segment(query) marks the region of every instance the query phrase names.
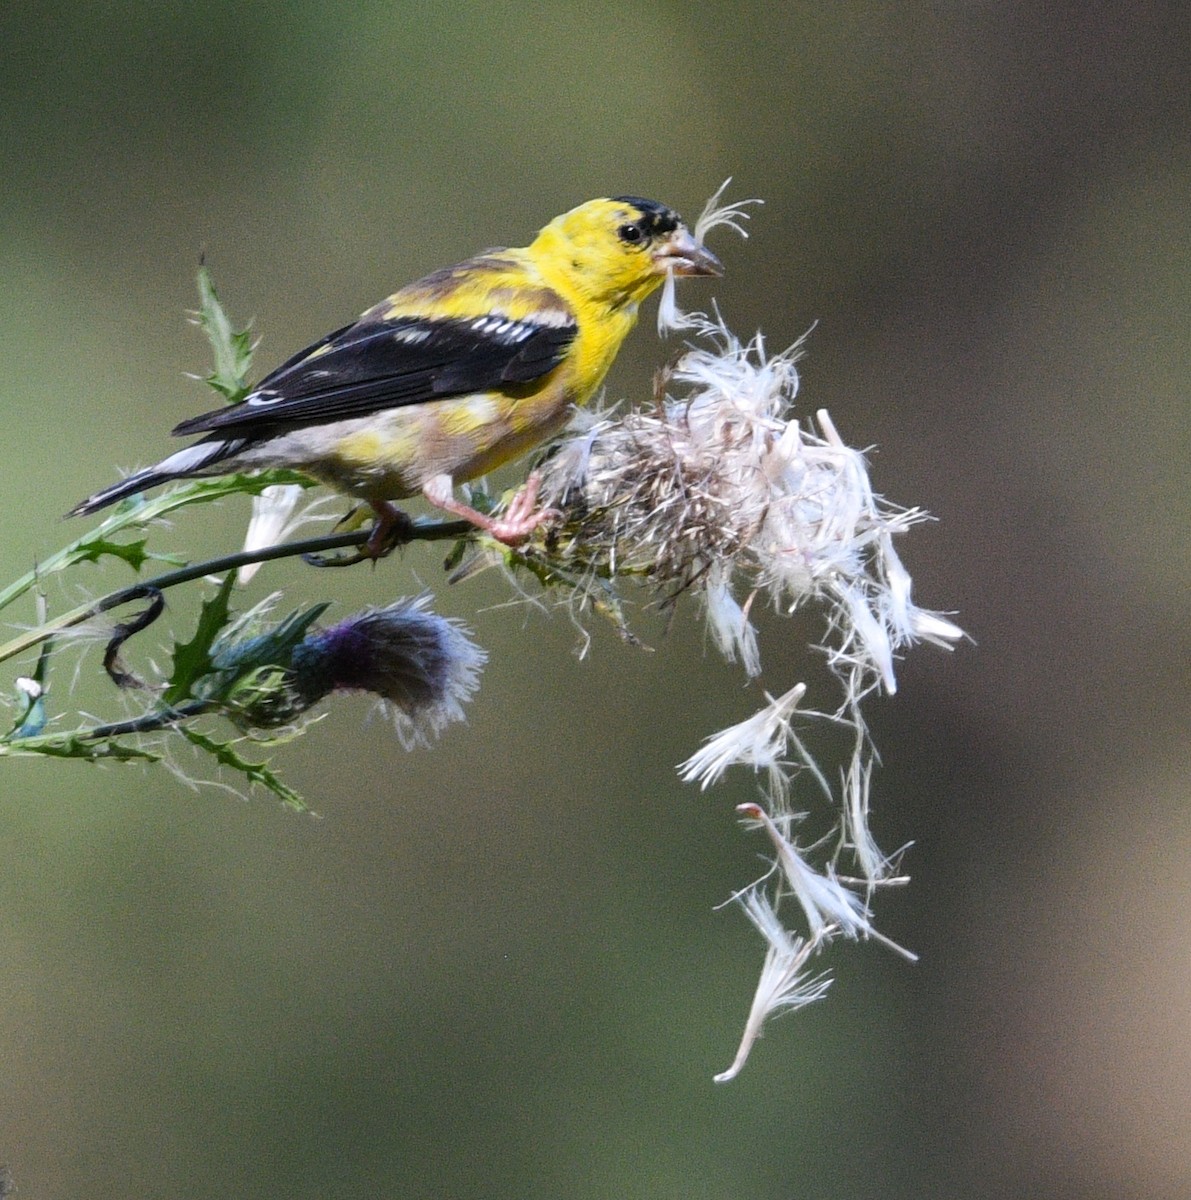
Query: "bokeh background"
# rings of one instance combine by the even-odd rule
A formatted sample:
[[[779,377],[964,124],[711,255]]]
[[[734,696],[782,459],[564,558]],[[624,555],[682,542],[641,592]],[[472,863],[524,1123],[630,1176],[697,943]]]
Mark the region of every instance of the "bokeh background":
[[[755,872],[758,844],[736,829],[732,806],[754,793],[746,775],[704,795],[677,783],[672,765],[755,703],[684,612],[669,629],[644,616],[645,654],[598,627],[585,662],[569,621],[512,607],[495,577],[445,588],[436,547],[331,577],[287,564],[265,570],[245,598],[335,599],[339,612],[431,585],[492,653],[479,698],[435,750],[406,754],[364,703],[344,702],[280,758],[290,780],[314,799],[319,820],[183,784],[163,771],[8,761],[0,779],[0,1151],[23,1197],[700,1197],[1184,1197],[1191,1194],[1191,831],[1188,740],[1189,382],[1191,378],[1191,26],[1185,4],[568,3],[7,3],[0,12],[0,324],[3,336],[0,553],[5,581],[68,539],[61,512],[116,472],[160,455],[172,425],[211,402],[182,372],[206,369],[206,347],[183,319],[203,251],[232,313],[255,318],[263,370],[414,276],[491,244],[520,243],[553,214],[597,193],[655,195],[693,216],[723,177],[764,200],[749,241],[716,240],[729,274],[713,291],[734,329],[784,346],[813,324],[802,394],[872,455],[880,490],[939,517],[902,541],[923,604],[956,612],[976,644],[910,654],[896,699],[875,703],[877,833],[888,848],[911,840],[912,887],[884,898],[878,923],[923,956],[914,968],[875,947],[842,947],[829,1001],[772,1026],[736,1083],[711,1084],[733,1054],[761,954],[755,934],[719,902]],[[166,547],[213,554],[239,543],[244,509],[180,517]],[[641,397],[664,355],[647,318],[610,378],[612,393]],[[807,671],[806,626],[763,622],[771,682],[784,687]],[[118,564],[50,590],[52,607],[125,581]]]

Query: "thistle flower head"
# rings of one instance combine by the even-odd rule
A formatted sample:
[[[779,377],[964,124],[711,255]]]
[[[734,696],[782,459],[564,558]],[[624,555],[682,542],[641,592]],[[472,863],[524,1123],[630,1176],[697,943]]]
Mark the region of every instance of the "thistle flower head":
[[[766,591],[777,609],[788,612],[813,599],[825,602],[836,637],[830,660],[842,673],[857,667],[856,687],[866,689],[876,683],[895,691],[894,659],[901,649],[920,638],[948,646],[962,632],[945,618],[918,608],[911,600],[909,576],[893,548],[893,539],[926,517],[919,509],[902,509],[885,502],[872,487],[863,455],[843,442],[825,411],[811,423],[794,417],[801,340],[776,356],[768,354],[760,334],[743,344],[722,321],[699,317],[701,344],[687,350],[665,377],[667,392],[660,406],[596,420],[575,434],[543,464],[542,498],[566,516],[552,535],[555,556],[570,566],[601,574],[635,574],[646,577],[664,598],[692,589],[704,599],[714,639],[756,675],[760,665],[745,608],[734,599],[739,592]]]
[[[860,705],[872,690],[896,691],[896,660],[917,640],[950,648],[963,634],[956,624],[913,603],[911,580],[894,543],[927,514],[886,502],[872,485],[864,453],[846,444],[827,413],[796,414],[802,339],[773,355],[759,333],[745,343],[733,333],[718,313],[680,312],[669,280],[659,310],[660,331],[685,330],[695,340],[659,378],[651,406],[586,415],[540,465],[542,501],[563,515],[532,548],[539,578],[568,582],[580,599],[618,615],[617,589],[627,576],[644,582],[662,606],[690,593],[702,602],[712,643],[752,679],[762,674],[760,641],[750,616],[760,596],[781,616],[809,607],[823,616],[822,650],[839,686],[833,703],[809,709],[803,682],[766,701],[754,715],[712,736],[678,768],[682,778],[706,789],[742,765],[758,777],[765,802],[737,806],[745,822],[768,833],[773,868],[741,896],[746,913],[769,946],[737,1059],[718,1081],[738,1073],[769,1014],[817,1000],[827,988],[826,977],[807,977],[806,962],[840,939],[877,940],[910,960],[914,956],[876,930],[870,907],[876,886],[891,883],[892,861],[881,853],[869,828],[870,783],[875,754]],[[852,753],[833,784],[808,751],[796,723],[801,719],[827,719],[854,733]],[[802,848],[792,839],[791,791],[796,779],[809,780],[833,823],[826,835]],[[722,205],[720,189],[697,224],[699,238],[719,223],[745,234],[743,205]],[[807,933],[800,937],[786,929],[781,908]]]
[[[241,726],[267,728],[291,723],[331,693],[351,690],[375,693],[391,716],[402,745],[428,744],[451,722],[464,719],[463,704],[474,694],[486,656],[458,623],[431,612],[425,596],[360,611],[331,627],[306,631],[320,609],[294,616],[272,630],[221,648],[214,661],[226,681],[221,685],[223,707]]]
[[[460,625],[429,610],[427,596],[398,601],[383,608],[369,608],[307,639],[296,649],[293,664],[295,688],[312,703],[332,691],[368,691],[384,701],[404,745],[428,744],[447,724],[464,718],[462,706],[476,690],[478,673],[487,655],[468,638]]]

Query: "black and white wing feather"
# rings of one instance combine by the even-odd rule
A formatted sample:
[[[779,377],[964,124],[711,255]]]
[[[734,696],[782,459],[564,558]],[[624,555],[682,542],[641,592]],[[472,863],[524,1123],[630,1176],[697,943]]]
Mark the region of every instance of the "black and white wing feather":
[[[575,323],[544,323],[491,314],[473,317],[400,316],[385,320],[364,319],[332,334],[298,354],[273,372],[241,403],[184,421],[172,431],[176,436],[221,431],[254,440],[281,429],[366,416],[380,410],[531,383],[560,365],[578,330]]]

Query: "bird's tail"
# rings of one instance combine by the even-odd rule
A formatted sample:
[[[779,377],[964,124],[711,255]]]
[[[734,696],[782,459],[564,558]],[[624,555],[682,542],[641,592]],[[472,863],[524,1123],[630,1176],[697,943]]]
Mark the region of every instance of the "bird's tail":
[[[83,516],[97,511],[126,497],[175,479],[207,473],[208,468],[236,454],[248,444],[248,438],[214,438],[204,440],[176,452],[154,466],[136,472],[119,482],[97,492],[71,509],[67,516]]]

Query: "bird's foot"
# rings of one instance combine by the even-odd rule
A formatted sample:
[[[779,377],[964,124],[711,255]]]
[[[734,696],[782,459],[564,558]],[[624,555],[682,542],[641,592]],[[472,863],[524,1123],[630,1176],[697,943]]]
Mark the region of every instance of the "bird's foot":
[[[385,501],[370,502],[376,518],[368,538],[356,551],[346,554],[304,554],[301,558],[310,565],[318,567],[346,567],[365,561],[375,561],[388,555],[399,545],[407,543],[410,539],[414,524],[408,514]],[[339,523],[338,527],[350,528],[360,523],[361,506],[353,510]]]
[[[555,509],[538,507],[538,497],[541,481],[540,474],[535,471],[530,474],[522,488],[515,493],[504,512],[491,523],[487,530],[492,537],[510,546],[518,545],[525,540],[542,524],[562,518],[562,513]]]
[[[428,482],[423,488],[426,498],[435,506],[470,522],[496,540],[511,547],[520,546],[542,523],[559,518],[561,514],[556,509],[539,509],[537,503],[541,479],[537,472],[532,472],[521,489],[514,495],[504,512],[497,516],[483,514],[454,498],[452,480],[447,476],[440,476]]]

